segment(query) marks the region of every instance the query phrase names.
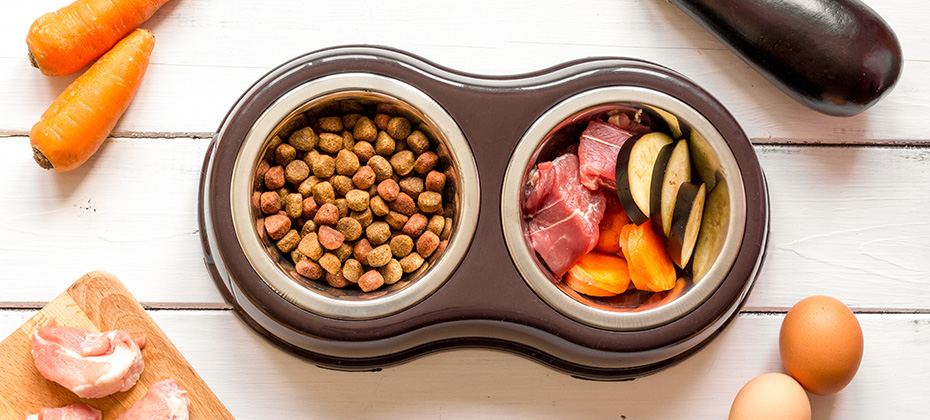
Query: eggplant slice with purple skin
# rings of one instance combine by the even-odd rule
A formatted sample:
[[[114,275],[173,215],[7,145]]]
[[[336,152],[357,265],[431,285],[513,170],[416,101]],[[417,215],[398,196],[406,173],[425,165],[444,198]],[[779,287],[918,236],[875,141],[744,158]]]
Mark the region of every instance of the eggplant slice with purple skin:
[[[701,229],[706,194],[705,185],[701,183],[692,183],[688,182],[681,185],[678,191],[673,220],[668,242],[668,249],[670,257],[678,267],[684,268],[690,260]]]
[[[627,140],[619,150],[615,176],[617,187],[617,194],[622,206],[632,222],[638,225],[644,223],[649,219],[652,176],[657,157],[662,147],[672,143],[672,139],[666,134],[659,132],[650,132],[639,137]]]
[[[692,257],[692,265],[693,281],[698,284],[708,272],[719,255],[726,239],[730,217],[730,209],[728,184],[722,175],[718,171],[715,186],[707,195],[704,206],[704,213],[702,218],[700,231]]]
[[[688,143],[685,139],[666,145],[660,151],[654,167],[651,184],[650,199],[650,211],[653,230],[661,236],[666,238],[669,236],[679,188],[683,183],[690,182],[692,178],[691,170],[692,170]]]

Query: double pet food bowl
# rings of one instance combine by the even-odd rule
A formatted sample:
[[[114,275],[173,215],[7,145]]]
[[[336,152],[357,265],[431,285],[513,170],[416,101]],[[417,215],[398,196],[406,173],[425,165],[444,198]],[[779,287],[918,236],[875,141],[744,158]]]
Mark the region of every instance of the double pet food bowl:
[[[375,370],[441,350],[464,347],[497,349],[519,354],[577,377],[604,380],[628,379],[654,372],[688,357],[710,341],[737,313],[752,286],[763,259],[768,228],[768,198],[764,177],[752,146],[732,116],[713,97],[678,73],[651,63],[631,59],[605,58],[575,61],[535,73],[506,77],[485,77],[459,73],[397,50],[359,46],[328,49],[298,57],[266,74],[239,99],[222,123],[205,158],[200,195],[200,222],[206,263],[221,293],[245,323],[278,346],[323,367],[345,370]],[[553,132],[616,104],[658,108],[675,115],[682,123],[702,134],[728,186],[729,224],[715,262],[699,282],[679,298],[664,306],[639,312],[612,311],[561,290],[558,280],[541,264],[526,239],[521,204],[524,184],[532,168],[562,147]],[[447,245],[425,268],[397,283],[371,292],[330,287],[324,282],[298,281],[292,264],[261,239],[251,203],[256,168],[273,132],[297,115],[345,100],[392,106],[413,121],[431,127],[454,194],[449,199],[455,224]]]

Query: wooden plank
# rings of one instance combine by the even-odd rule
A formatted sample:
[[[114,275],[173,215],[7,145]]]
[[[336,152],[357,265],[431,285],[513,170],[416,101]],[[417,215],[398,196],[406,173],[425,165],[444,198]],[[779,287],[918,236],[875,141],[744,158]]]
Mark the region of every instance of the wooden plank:
[[[783,314],[743,314],[706,348],[680,364],[654,375],[629,382],[606,383],[578,380],[511,354],[482,350],[458,350],[427,356],[403,365],[371,373],[348,373],[320,369],[278,350],[253,333],[229,311],[162,311],[149,313],[237,418],[295,417],[300,418],[356,418],[531,419],[536,420],[578,418],[633,419],[650,418],[725,418],[737,390],[752,377],[771,371],[782,371],[776,342]],[[813,418],[926,418],[930,413],[930,401],[925,398],[930,386],[925,377],[930,368],[930,314],[907,315],[858,314],[865,335],[865,353],[858,375],[848,388],[831,397],[812,397]],[[25,311],[0,311],[0,333],[19,325]]]
[[[381,45],[403,49],[458,70],[481,74],[505,75],[538,70],[564,62],[594,56],[627,56],[650,60],[680,71],[714,95],[732,112],[751,137],[773,143],[808,142],[836,143],[887,142],[921,142],[928,139],[921,116],[930,112],[930,86],[922,81],[930,69],[930,37],[923,29],[929,10],[915,9],[908,0],[871,2],[899,33],[907,59],[900,84],[872,110],[853,118],[831,118],[811,111],[782,94],[675,7],[666,2],[647,0],[605,3],[594,0],[542,7],[530,2],[464,4],[417,1],[387,8],[359,1],[336,8],[314,7],[312,23],[284,18],[289,10],[311,9],[301,1],[278,1],[275,7],[243,1],[171,1],[145,26],[154,30],[158,39],[149,71],[133,103],[116,128],[117,136],[130,136],[136,133],[183,133],[202,136],[213,132],[240,94],[268,70],[293,57],[322,48],[355,43]],[[0,134],[26,134],[44,110],[74,77],[47,78],[26,64],[23,42],[10,42],[0,45],[0,80],[8,81],[0,108]],[[0,18],[0,35],[9,40],[22,39],[34,17],[65,4],[67,0],[19,2]],[[387,24],[353,25],[351,32],[318,22],[339,22],[348,8],[360,22],[391,22]]]
[[[0,139],[0,165],[11,174],[0,186],[0,265],[6,269],[0,276],[1,303],[49,301],[73,279],[90,270],[105,269],[119,275],[144,303],[160,306],[215,306],[223,303],[203,265],[197,214],[197,194],[202,158],[210,141],[203,139],[111,139],[87,165],[65,175],[44,171],[33,163],[26,138]],[[798,291],[832,295],[857,308],[904,310],[927,308],[930,301],[930,251],[930,223],[927,219],[930,197],[925,191],[930,182],[930,148],[870,147],[760,146],[756,148],[769,184],[771,207],[770,236],[766,261],[748,302],[748,309],[788,308],[798,300]],[[23,280],[40,276],[41,282]]]
[[[21,418],[44,407],[56,407],[78,402],[86,403],[102,411],[106,420],[114,419],[144,395],[150,386],[165,378],[174,378],[186,390],[191,401],[191,419],[233,419],[231,415],[165,335],[117,278],[107,272],[93,272],[85,275],[0,343],[0,418]],[[49,324],[53,319],[56,325],[78,327],[96,331],[125,330],[135,337],[145,337],[146,343],[142,350],[145,367],[136,385],[128,391],[97,399],[80,399],[69,390],[43,378],[36,369],[30,350],[32,337],[36,329]]]

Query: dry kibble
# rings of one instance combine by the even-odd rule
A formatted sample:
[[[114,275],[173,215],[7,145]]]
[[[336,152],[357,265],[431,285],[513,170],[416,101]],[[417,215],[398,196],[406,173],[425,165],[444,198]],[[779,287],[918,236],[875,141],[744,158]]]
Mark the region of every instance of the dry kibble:
[[[417,213],[412,215],[404,226],[401,230],[406,234],[414,238],[418,238],[427,228],[428,221],[425,215],[421,213]]]
[[[344,196],[350,191],[355,188],[354,184],[351,179],[347,176],[343,175],[336,175],[332,177],[330,182],[332,183],[335,193],[340,196]]]
[[[332,184],[327,181],[323,181],[318,183],[311,188],[311,194],[318,205],[321,205],[329,203],[333,203],[335,200],[335,192]]]
[[[414,169],[415,158],[413,152],[409,150],[401,150],[403,151],[398,151],[391,156],[390,162],[395,173],[401,176],[406,176]]]
[[[296,264],[303,260],[308,259],[306,256],[299,252],[299,250],[295,248],[290,253],[291,260]]]
[[[331,252],[336,255],[340,262],[343,262],[349,259],[352,255],[353,251],[353,247],[346,243],[344,243]]]
[[[285,179],[289,182],[296,185],[300,183],[310,175],[310,169],[306,162],[299,160],[292,160],[287,165],[285,169]]]
[[[342,122],[345,129],[350,130],[354,129],[358,120],[363,116],[357,113],[353,113],[351,114],[347,114],[342,117]]]
[[[398,194],[397,199],[389,203],[389,208],[393,210],[397,211],[403,214],[410,216],[417,212],[417,205],[411,197],[405,193],[403,192]],[[422,198],[425,193],[420,195],[420,199],[422,200]]]
[[[355,139],[351,131],[344,130],[340,133],[343,138],[343,148],[347,150],[352,151],[356,143]]]
[[[292,193],[284,196],[284,206],[285,212],[290,218],[294,219],[302,217],[303,213],[303,196],[298,193]]]
[[[371,245],[367,239],[363,238],[356,242],[353,248],[353,254],[354,258],[364,265],[367,265],[367,256],[373,249]]]
[[[334,250],[343,244],[345,238],[343,234],[329,226],[325,225],[321,225],[318,229],[318,238],[321,245],[328,250]]]
[[[311,220],[314,218],[318,208],[316,201],[312,197],[308,197],[303,199],[302,204],[302,211],[301,215],[304,219]]]
[[[393,255],[398,258],[402,258],[406,256],[411,253],[414,247],[414,242],[412,238],[405,234],[395,236],[391,239],[389,244]]]
[[[321,129],[325,131],[332,132],[339,132],[343,130],[343,122],[341,117],[334,116],[332,117],[323,117],[319,118],[317,122],[319,123]]]
[[[453,222],[451,218],[447,217],[446,216],[445,221],[442,233],[439,235],[441,240],[447,240],[450,238],[452,231],[453,226]]]
[[[325,280],[329,285],[335,288],[344,288],[350,284],[347,279],[345,279],[341,271],[334,273],[327,272],[324,274]]]
[[[336,174],[351,176],[355,174],[360,167],[360,164],[357,156],[350,150],[343,149],[338,151],[335,161]]]
[[[400,188],[397,182],[392,179],[386,179],[380,182],[377,187],[378,195],[386,201],[389,202],[396,200],[400,191]]]
[[[416,200],[421,193],[425,190],[425,184],[423,179],[419,177],[411,177],[403,178],[399,183],[400,189],[412,198]]]
[[[442,192],[445,186],[446,178],[445,174],[434,170],[429,172],[426,177],[425,182],[425,189],[429,191]]]
[[[319,149],[324,152],[330,154],[335,154],[343,148],[344,140],[341,135],[333,133],[321,133],[319,136]]]
[[[369,266],[376,268],[381,267],[385,265],[391,260],[392,256],[391,248],[388,244],[384,244],[377,247],[370,251],[367,255],[367,262]]]
[[[276,214],[265,217],[264,222],[264,226],[269,236],[272,240],[280,240],[287,234],[291,227],[292,221],[285,214]]]
[[[289,253],[296,248],[301,238],[298,232],[292,229],[287,232],[281,239],[277,241],[276,245],[279,250],[284,253]]]
[[[415,154],[420,155],[429,150],[430,141],[421,131],[417,130],[412,132],[406,139],[406,142],[408,146]]]
[[[339,219],[339,213],[338,209],[334,203],[325,203],[319,207],[313,221],[319,226],[326,225],[331,226],[336,224]]]
[[[302,228],[300,233],[302,238],[306,236],[311,233],[315,233],[318,229],[318,225],[312,220],[307,220],[304,224]]]
[[[401,259],[400,262],[401,267],[404,273],[410,273],[420,268],[426,260],[422,256],[415,252],[409,254]]]
[[[325,253],[319,260],[318,262],[326,272],[332,273],[336,273],[341,271],[342,265],[340,260],[335,254],[331,253]]]
[[[281,137],[275,135],[269,141],[266,150],[265,148],[264,159],[267,160],[275,160],[275,152],[278,146],[284,143]]]
[[[390,227],[386,222],[380,221],[374,222],[366,228],[366,237],[372,246],[379,246],[389,240],[391,235]]]
[[[322,267],[316,262],[310,259],[304,259],[296,264],[295,267],[296,270],[299,275],[306,277],[312,280],[317,280],[321,278],[323,273]]]
[[[445,225],[445,219],[443,216],[433,215],[429,220],[426,230],[432,232],[438,236],[442,235]]]
[[[397,259],[392,259],[386,264],[377,270],[382,276],[384,280],[384,284],[390,285],[395,283],[400,280],[403,276],[403,271],[402,267]]]
[[[347,192],[345,196],[349,209],[353,211],[363,211],[369,208],[370,197],[368,192],[363,190],[358,189],[354,189]]]
[[[367,292],[373,291],[380,287],[384,284],[384,280],[382,276],[378,271],[374,270],[370,270],[363,274],[358,280],[358,284],[362,291]]]
[[[287,143],[282,143],[275,148],[275,162],[281,165],[286,165],[292,161],[296,158],[297,152],[295,148],[291,145]]]
[[[426,151],[419,155],[416,159],[414,166],[414,170],[421,175],[424,175],[435,168],[439,160],[437,155],[430,151]]]
[[[390,136],[398,140],[404,139],[410,135],[412,126],[411,128],[410,121],[403,117],[394,117],[388,121],[385,129]]]
[[[396,144],[395,140],[388,134],[384,131],[380,131],[377,136],[374,145],[375,152],[379,155],[388,156],[394,153]]]
[[[338,213],[339,218],[348,217],[350,210],[348,207],[347,200],[344,198],[339,198],[334,201],[335,206],[337,207]]]
[[[360,222],[354,218],[350,217],[343,217],[336,223],[336,230],[341,233],[346,241],[354,241],[360,238],[363,232],[363,228]]]
[[[373,215],[372,211],[368,208],[361,212],[351,212],[350,217],[357,220],[360,224],[363,229],[370,225],[373,221]]]
[[[362,275],[364,273],[364,269],[362,265],[358,260],[354,259],[347,259],[343,264],[342,274],[345,279],[353,283],[357,283],[359,279]]]
[[[320,155],[313,161],[312,170],[313,175],[319,178],[324,179],[331,177],[335,172],[335,159],[328,155]]]
[[[358,141],[372,142],[376,140],[378,133],[378,129],[372,120],[362,115],[357,121],[353,129],[353,136]]]
[[[301,159],[306,162],[311,169],[313,168],[315,162],[321,155],[315,148],[313,150],[306,152]]]
[[[416,245],[417,253],[421,255],[422,257],[427,258],[434,252],[439,245],[440,238],[432,232],[426,230],[418,239]]]
[[[305,197],[310,197],[312,194],[312,189],[315,185],[321,181],[318,177],[312,175],[308,177],[298,185],[298,192]]]
[[[260,194],[260,207],[262,212],[266,214],[272,214],[276,213],[281,210],[282,206],[280,196],[276,192],[272,191],[267,191]]]
[[[371,143],[366,141],[356,141],[352,151],[354,152],[361,162],[368,162],[370,158],[376,155],[375,150]]]
[[[384,217],[384,221],[394,230],[401,230],[408,221],[408,216],[395,211],[390,211],[389,214]]]
[[[276,191],[283,203],[283,201],[284,197],[291,193],[290,189],[286,187],[282,187]]]
[[[376,178],[376,182],[380,182],[384,180],[392,177],[393,173],[393,169],[388,160],[383,157],[384,156],[376,155],[371,157],[368,161],[367,165],[371,167],[375,174]]]
[[[372,186],[375,182],[375,174],[372,168],[366,165],[359,168],[356,173],[352,176],[352,180],[355,186],[360,189],[366,190]]]
[[[311,127],[304,127],[290,135],[288,141],[296,150],[305,151],[309,151],[317,147],[319,138]]]
[[[440,193],[433,191],[424,191],[418,198],[418,203],[419,207],[423,212],[430,213],[436,213],[442,211],[443,207],[442,198]]]
[[[264,178],[264,182],[267,189],[272,190],[277,190],[281,188],[285,185],[286,180],[284,174],[284,168],[280,165],[272,167],[265,173]]]
[[[374,118],[373,121],[376,127],[380,130],[386,130],[386,129],[391,118],[391,116],[385,113],[377,113]]]
[[[369,203],[370,209],[375,216],[382,217],[386,215],[391,211],[388,205],[384,200],[384,199],[377,195],[370,197]]]
[[[298,250],[312,260],[319,260],[323,255],[325,251],[318,239],[318,236],[316,232],[311,232],[302,237],[297,246]]]

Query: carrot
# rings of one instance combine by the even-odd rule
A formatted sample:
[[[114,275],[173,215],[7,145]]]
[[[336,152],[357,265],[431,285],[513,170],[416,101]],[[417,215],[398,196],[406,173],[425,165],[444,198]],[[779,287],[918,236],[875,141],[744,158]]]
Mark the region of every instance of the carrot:
[[[629,218],[622,209],[621,211],[612,213],[605,213],[599,225],[599,238],[594,250],[612,254],[619,252],[621,247],[619,241],[619,237],[622,226],[630,223]]]
[[[106,138],[130,103],[146,70],[154,44],[154,36],[148,30],[138,29],[123,39],[70,85],[50,106],[30,131],[30,139],[35,160],[43,168],[63,172],[77,168],[93,155]]]
[[[624,226],[621,231],[621,244],[623,254],[628,264],[631,279],[636,289],[658,292],[672,289],[675,285],[677,277],[674,265],[661,238],[655,234],[648,220],[642,224],[638,225],[632,224]]]
[[[167,0],[79,0],[54,12],[46,13],[33,22],[26,37],[30,62],[44,74],[50,76],[61,76],[74,73],[83,68],[106,52],[135,28],[154,14]]]
[[[579,258],[564,276],[563,281],[574,290],[580,293],[592,296],[613,296],[626,291],[630,282],[630,278],[626,261],[614,255],[595,252],[591,252]]]

